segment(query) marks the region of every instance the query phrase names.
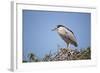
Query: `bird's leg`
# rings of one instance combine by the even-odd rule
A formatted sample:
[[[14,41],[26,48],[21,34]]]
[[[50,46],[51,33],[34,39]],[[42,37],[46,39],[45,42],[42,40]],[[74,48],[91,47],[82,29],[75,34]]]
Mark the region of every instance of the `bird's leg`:
[[[67,50],[69,46],[69,43],[67,43]]]

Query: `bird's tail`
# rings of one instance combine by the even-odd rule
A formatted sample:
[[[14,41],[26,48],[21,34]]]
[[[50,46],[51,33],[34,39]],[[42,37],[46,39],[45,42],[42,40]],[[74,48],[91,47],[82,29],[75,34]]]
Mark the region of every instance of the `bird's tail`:
[[[75,42],[74,45],[76,47],[79,45]]]

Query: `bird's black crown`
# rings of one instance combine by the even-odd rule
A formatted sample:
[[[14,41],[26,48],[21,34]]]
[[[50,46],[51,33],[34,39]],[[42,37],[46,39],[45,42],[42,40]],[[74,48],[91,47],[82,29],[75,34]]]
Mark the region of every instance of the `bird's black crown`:
[[[62,27],[66,27],[62,25],[57,25],[57,28]]]

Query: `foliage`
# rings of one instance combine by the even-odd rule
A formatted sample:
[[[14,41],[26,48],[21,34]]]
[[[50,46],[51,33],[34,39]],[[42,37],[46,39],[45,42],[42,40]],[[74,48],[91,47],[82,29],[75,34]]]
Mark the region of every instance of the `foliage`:
[[[84,60],[91,59],[91,51],[89,46],[88,48],[80,50],[75,49],[71,49],[70,47],[70,49],[66,48],[61,48],[56,51],[57,52],[51,53],[51,51],[47,54],[45,54],[45,55],[41,60],[37,58],[35,54],[33,53],[29,53],[28,57],[29,59],[28,63],[29,62],[34,62],[47,61],[58,61],[71,60]],[[24,61],[22,62],[26,62],[28,61]]]
[[[89,47],[85,49],[80,51],[76,49],[72,50],[74,49],[61,48],[55,53],[57,54],[53,54],[49,53],[48,56],[46,54],[43,60],[44,61],[57,61],[70,60],[82,60],[91,59],[91,52]]]
[[[30,53],[28,54],[29,60],[29,62],[38,62],[38,60],[35,54],[34,53]]]

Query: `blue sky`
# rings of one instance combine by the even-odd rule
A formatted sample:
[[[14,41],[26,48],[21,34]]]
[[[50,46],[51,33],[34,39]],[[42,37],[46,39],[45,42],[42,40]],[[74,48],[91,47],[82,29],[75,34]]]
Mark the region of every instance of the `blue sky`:
[[[77,49],[86,48],[91,45],[91,37],[90,39],[91,35],[91,14],[89,13],[70,12],[60,12],[44,11],[28,10],[23,10],[23,60],[28,60],[28,56],[27,58],[28,53],[32,52],[33,53],[39,58],[42,58],[45,54],[51,52],[49,51],[54,52],[58,49],[57,47],[59,44],[59,47],[64,47],[68,46],[66,44],[60,37],[57,33],[57,32],[51,30],[54,28],[58,25],[61,24],[71,29],[74,33],[78,43],[78,45]],[[71,47],[75,48],[72,44]]]

